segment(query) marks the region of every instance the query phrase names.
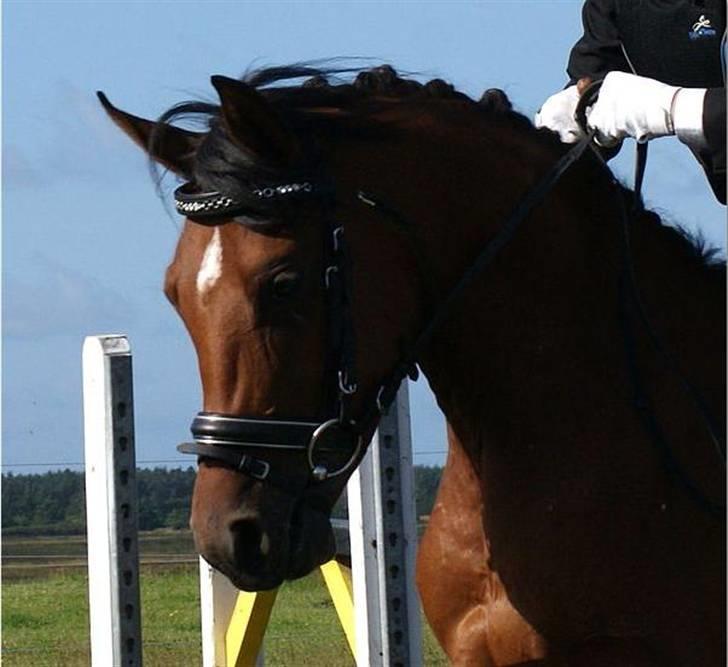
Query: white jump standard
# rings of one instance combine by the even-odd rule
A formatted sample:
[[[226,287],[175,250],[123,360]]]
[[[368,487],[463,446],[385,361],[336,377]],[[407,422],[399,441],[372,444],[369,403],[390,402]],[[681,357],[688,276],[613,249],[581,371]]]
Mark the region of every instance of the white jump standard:
[[[83,349],[83,374],[86,496],[91,654],[92,667],[142,667],[142,643],[140,613],[138,540],[132,366],[130,347],[126,337],[117,335],[86,337]]]

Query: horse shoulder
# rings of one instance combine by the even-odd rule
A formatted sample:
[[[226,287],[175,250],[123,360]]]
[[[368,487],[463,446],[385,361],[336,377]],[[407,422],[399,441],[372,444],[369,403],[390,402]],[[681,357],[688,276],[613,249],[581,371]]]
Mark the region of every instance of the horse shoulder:
[[[544,654],[544,642],[513,606],[497,573],[490,568],[488,542],[483,528],[480,483],[457,438],[450,432],[450,453],[440,484],[435,504],[418,552],[417,582],[424,611],[429,623],[453,665],[464,667],[477,665],[490,666],[508,665],[541,658]]]

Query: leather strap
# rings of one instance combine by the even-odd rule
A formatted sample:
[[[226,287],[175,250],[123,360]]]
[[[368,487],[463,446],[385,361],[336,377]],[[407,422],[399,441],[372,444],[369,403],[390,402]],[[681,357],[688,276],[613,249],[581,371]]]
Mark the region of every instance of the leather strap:
[[[366,431],[388,407],[394,399],[401,383],[407,376],[417,376],[416,364],[434,334],[450,315],[452,308],[461,295],[486,268],[513,237],[520,226],[535,207],[539,205],[565,173],[583,154],[590,145],[595,134],[592,130],[566,153],[557,162],[525,196],[515,207],[506,221],[464,273],[456,285],[452,288],[428,323],[420,333],[403,359],[399,362],[379,389],[374,403],[364,418],[359,421],[360,430]],[[391,209],[380,205],[373,195],[359,192],[359,198],[362,202],[380,210],[386,216]]]
[[[314,432],[320,424],[312,422],[271,420],[260,418],[248,418],[205,412],[200,412],[194,419],[190,428],[193,437],[198,441],[213,446],[235,445],[240,446],[261,446],[273,449],[290,449],[305,450]]]
[[[238,470],[256,479],[263,480],[268,478],[270,473],[270,467],[268,463],[241,452],[216,445],[207,445],[197,442],[192,443],[183,443],[177,446],[177,450],[182,453],[204,456],[221,460],[231,465]]]

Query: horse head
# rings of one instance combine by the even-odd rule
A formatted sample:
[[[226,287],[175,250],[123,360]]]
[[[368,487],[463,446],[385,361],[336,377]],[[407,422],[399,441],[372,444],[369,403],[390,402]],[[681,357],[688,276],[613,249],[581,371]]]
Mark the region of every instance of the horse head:
[[[403,374],[398,365],[403,340],[413,334],[421,318],[412,252],[389,226],[361,219],[372,215],[357,197],[351,174],[357,162],[348,156],[349,173],[338,169],[334,145],[312,132],[301,132],[301,117],[286,116],[275,104],[277,88],[261,91],[241,81],[213,76],[220,105],[182,105],[153,123],[114,108],[101,93],[99,97],[112,120],[156,161],[186,181],[176,192],[176,208],[187,218],[165,278],[165,293],[183,321],[196,348],[203,391],[203,408],[192,423],[195,442],[181,448],[200,457],[191,510],[191,525],[198,551],[242,590],[272,589],[284,580],[303,576],[335,554],[330,512],[372,436],[383,401],[391,399]],[[203,112],[209,117],[209,131],[197,133],[170,124],[169,119],[189,111]],[[333,105],[314,114],[322,120],[343,114]],[[382,394],[383,379],[390,379],[386,398]],[[377,329],[369,328],[376,315]],[[387,272],[376,270],[386,262]]]

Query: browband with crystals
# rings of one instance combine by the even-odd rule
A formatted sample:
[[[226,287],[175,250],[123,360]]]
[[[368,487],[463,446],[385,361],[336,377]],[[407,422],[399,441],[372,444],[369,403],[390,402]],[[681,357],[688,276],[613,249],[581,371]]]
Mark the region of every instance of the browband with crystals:
[[[223,214],[229,214],[243,211],[245,204],[231,197],[218,192],[191,193],[186,191],[192,185],[188,182],[177,188],[174,194],[176,211],[182,215],[193,217],[218,217]],[[304,181],[252,189],[252,194],[260,199],[264,200],[301,194],[310,194],[314,192],[314,187],[310,181]]]

